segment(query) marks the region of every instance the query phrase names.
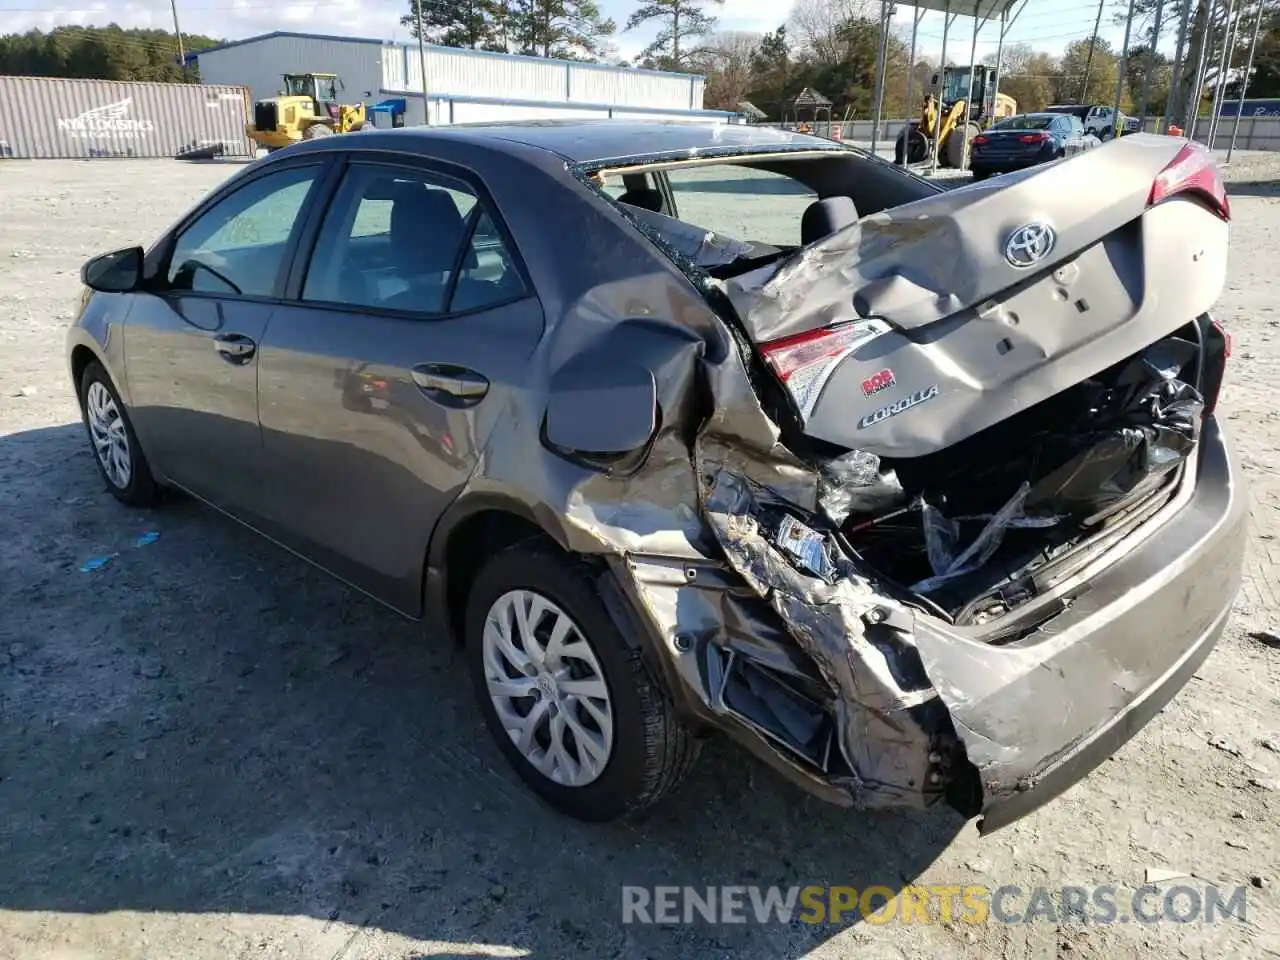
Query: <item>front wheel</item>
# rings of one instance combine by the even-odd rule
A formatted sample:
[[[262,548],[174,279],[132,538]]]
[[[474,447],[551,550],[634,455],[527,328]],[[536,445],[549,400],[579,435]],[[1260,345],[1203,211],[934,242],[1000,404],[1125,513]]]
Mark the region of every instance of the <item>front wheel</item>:
[[[310,140],[331,136],[335,133],[330,127],[322,123],[314,123],[303,130],[303,139]]]
[[[551,548],[530,543],[512,547],[491,559],[476,578],[467,605],[467,654],[482,712],[504,755],[525,783],[558,811],[586,821],[609,821],[654,803],[683,779],[696,758],[699,743],[677,717],[641,660],[640,650],[629,647],[606,611],[582,564]]]
[[[157,487],[136,436],[124,404],[104,368],[95,361],[88,364],[81,379],[79,394],[82,416],[94,453],[97,467],[111,494],[120,501],[132,506],[150,506],[157,499]]]

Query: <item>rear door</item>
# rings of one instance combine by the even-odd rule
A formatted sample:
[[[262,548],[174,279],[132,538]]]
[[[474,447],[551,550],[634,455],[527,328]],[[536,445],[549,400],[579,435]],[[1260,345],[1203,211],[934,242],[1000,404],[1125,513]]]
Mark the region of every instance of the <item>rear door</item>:
[[[248,519],[256,515],[260,488],[261,446],[257,416],[258,352],[269,321],[281,295],[304,214],[328,167],[322,160],[277,165],[212,197],[181,226],[165,249],[155,251],[157,276],[148,293],[138,295],[125,332],[124,350],[131,416],[152,462],[166,478],[234,514]]]
[[[290,284],[293,301],[276,309],[260,354],[259,415],[263,431],[268,531],[291,547],[392,606],[411,613],[419,610],[427,542],[437,518],[471,475],[493,422],[503,414],[542,333],[543,319],[512,242],[480,181],[468,171],[420,162],[364,158],[355,153],[334,193],[309,227]]]

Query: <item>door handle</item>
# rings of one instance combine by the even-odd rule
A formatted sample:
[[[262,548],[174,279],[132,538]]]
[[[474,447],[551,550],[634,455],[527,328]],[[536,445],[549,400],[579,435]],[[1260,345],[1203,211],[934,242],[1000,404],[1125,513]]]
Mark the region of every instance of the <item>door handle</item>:
[[[489,381],[482,375],[467,368],[451,364],[420,364],[412,368],[412,376],[418,387],[427,394],[440,398],[441,395],[468,403],[476,403],[485,396],[489,388]]]
[[[214,347],[224,359],[236,364],[246,363],[252,358],[256,351],[256,343],[250,338],[241,334],[224,334],[214,338]]]

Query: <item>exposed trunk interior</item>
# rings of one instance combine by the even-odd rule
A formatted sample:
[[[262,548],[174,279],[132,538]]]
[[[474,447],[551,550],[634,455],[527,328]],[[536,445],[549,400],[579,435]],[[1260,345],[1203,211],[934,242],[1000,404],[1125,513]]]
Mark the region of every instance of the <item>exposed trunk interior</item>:
[[[829,460],[824,470],[820,500],[828,520],[838,525],[846,549],[877,573],[957,625],[987,624],[1050,589],[1108,545],[1138,528],[1173,498],[1182,469],[1195,448],[1203,415],[1216,398],[1226,348],[1222,335],[1206,316],[1108,369],[943,450],[911,459],[881,459],[856,450]],[[776,535],[779,544],[806,566],[822,570],[822,550],[813,544],[804,545],[785,521]]]

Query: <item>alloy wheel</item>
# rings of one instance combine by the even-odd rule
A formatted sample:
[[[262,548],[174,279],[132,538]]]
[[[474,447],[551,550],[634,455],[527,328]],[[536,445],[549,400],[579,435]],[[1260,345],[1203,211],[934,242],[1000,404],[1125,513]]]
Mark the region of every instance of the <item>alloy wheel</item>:
[[[132,460],[128,434],[124,420],[114,398],[102,382],[95,380],[89,384],[85,399],[85,410],[96,455],[109,482],[118,489],[123,490],[128,487],[132,476]]]
[[[483,671],[488,693],[500,722],[521,755],[551,782],[570,787],[585,787],[603,774],[613,750],[613,708],[609,689],[595,652],[576,624],[554,601],[532,590],[508,590],[492,604],[485,619],[482,636]]]

